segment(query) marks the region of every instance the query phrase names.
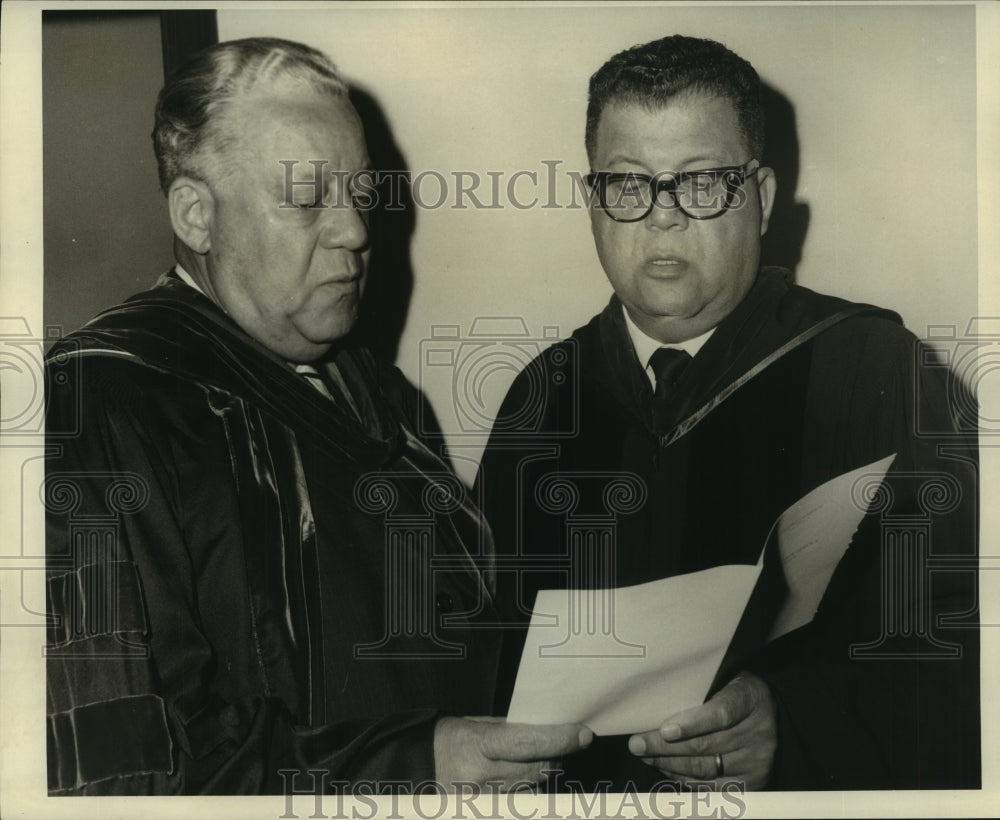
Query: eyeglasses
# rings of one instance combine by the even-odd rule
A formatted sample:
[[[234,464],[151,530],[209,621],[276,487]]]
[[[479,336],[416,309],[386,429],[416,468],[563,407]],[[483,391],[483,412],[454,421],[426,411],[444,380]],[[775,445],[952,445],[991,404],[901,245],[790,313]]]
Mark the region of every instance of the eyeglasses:
[[[746,194],[741,190],[747,178],[759,168],[759,162],[754,159],[741,166],[733,166],[690,171],[662,172],[652,177],[643,174],[598,172],[587,175],[586,182],[596,191],[600,205],[608,216],[617,222],[635,222],[644,219],[655,205],[666,208],[678,208],[689,217],[700,220],[716,218],[731,208],[738,208],[745,204]]]

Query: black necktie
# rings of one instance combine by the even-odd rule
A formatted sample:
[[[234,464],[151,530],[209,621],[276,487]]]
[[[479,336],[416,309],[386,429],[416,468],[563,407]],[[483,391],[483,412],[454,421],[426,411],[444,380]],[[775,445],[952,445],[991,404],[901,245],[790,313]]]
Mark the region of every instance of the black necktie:
[[[329,398],[333,398],[332,394],[321,375],[313,365],[305,364],[294,365],[295,372],[301,376],[316,390]]]
[[[322,373],[313,365],[306,364],[294,365],[296,373],[303,377],[313,388],[353,414],[356,418],[360,419],[360,415],[347,387],[341,378],[336,378],[329,368],[324,368]]]
[[[654,374],[656,383],[653,395],[654,421],[658,431],[663,432],[665,420],[667,400],[670,391],[685,368],[692,358],[690,354],[683,350],[672,348],[660,348],[652,354],[649,360],[649,365]]]

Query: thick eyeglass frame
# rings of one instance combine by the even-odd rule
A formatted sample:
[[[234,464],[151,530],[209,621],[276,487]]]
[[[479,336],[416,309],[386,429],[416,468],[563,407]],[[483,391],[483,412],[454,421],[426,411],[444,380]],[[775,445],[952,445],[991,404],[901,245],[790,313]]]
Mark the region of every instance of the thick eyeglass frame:
[[[733,203],[737,190],[744,185],[748,177],[761,168],[758,160],[752,159],[743,165],[675,172],[662,172],[653,177],[638,173],[593,172],[585,178],[588,185],[595,189],[602,209],[608,217],[617,222],[627,223],[643,221],[655,206],[666,208],[678,208],[691,219],[704,220],[717,218],[727,212]],[[677,195],[677,188],[681,183],[700,176],[725,177],[726,200],[718,212],[707,215],[692,213],[682,206]],[[648,209],[639,216],[627,218],[616,217],[609,209],[606,198],[607,184],[626,180],[645,181],[649,184],[651,198]],[[659,199],[662,192],[670,197],[671,205],[661,205]]]

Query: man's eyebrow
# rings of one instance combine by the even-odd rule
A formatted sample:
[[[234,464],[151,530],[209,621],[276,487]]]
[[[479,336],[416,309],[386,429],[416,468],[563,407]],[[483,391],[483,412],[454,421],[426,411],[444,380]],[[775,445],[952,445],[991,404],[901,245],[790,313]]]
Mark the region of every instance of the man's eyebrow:
[[[644,162],[627,155],[614,155],[606,162],[606,166],[609,166],[620,163],[639,166],[649,171],[649,169]]]
[[[711,163],[703,170],[709,170],[720,167],[736,167],[740,164],[721,159],[717,156],[700,154],[689,157],[669,168],[659,168],[654,171],[643,161],[634,158],[628,155],[613,155],[605,164],[609,166],[619,163],[638,166],[650,172],[650,174],[681,170],[688,170],[687,166],[704,163]]]
[[[677,164],[677,169],[684,170],[688,170],[686,166],[704,163],[711,163],[711,166],[705,169],[706,170],[717,167],[735,167],[740,164],[721,159],[716,155],[705,155],[701,154],[690,157]]]

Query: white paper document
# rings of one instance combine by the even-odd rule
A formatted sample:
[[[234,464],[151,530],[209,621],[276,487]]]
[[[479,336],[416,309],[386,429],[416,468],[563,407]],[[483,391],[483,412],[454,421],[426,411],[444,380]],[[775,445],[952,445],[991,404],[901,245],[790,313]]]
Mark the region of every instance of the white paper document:
[[[779,517],[761,551],[757,565],[727,565],[630,587],[593,590],[541,590],[537,596],[508,715],[510,721],[543,724],[578,722],[587,725],[598,735],[626,734],[653,729],[672,714],[704,702],[760,576],[767,550],[778,550],[788,593],[767,637],[773,639],[810,622],[833,573],[867,510],[851,496],[857,480],[881,481],[896,455],[891,456],[834,478],[803,497]]]

